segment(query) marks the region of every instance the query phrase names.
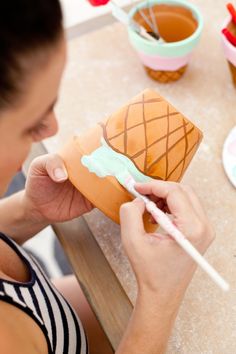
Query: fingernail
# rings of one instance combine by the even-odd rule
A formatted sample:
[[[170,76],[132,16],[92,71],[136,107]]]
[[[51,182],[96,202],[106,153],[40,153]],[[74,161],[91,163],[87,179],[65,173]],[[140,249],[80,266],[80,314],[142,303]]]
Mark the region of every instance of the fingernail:
[[[59,181],[66,180],[68,176],[67,175],[66,171],[64,169],[60,168],[56,168],[54,171],[54,177],[57,178],[55,179]]]

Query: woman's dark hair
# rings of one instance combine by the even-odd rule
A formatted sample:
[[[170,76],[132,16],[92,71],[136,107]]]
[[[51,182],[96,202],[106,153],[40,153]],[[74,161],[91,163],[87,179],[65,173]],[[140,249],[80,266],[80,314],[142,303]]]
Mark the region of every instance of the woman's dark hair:
[[[56,44],[60,37],[63,29],[62,18],[62,13],[59,0],[0,0],[0,109],[13,105],[21,93],[22,87],[22,81],[24,84],[25,76],[28,71],[33,69],[37,63],[33,62],[39,54],[51,48]]]

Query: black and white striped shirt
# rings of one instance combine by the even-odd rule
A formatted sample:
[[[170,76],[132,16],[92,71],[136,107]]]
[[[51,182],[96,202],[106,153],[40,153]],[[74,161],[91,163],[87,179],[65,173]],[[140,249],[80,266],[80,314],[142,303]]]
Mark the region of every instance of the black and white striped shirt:
[[[5,301],[15,306],[25,312],[37,323],[44,333],[48,346],[48,353],[52,354],[84,354],[88,353],[86,337],[81,323],[76,314],[68,303],[50,282],[34,258],[30,256],[18,245],[13,241],[4,235],[0,233],[0,238],[8,244],[18,255],[28,267],[30,275],[30,282],[22,283],[0,279],[0,301]]]

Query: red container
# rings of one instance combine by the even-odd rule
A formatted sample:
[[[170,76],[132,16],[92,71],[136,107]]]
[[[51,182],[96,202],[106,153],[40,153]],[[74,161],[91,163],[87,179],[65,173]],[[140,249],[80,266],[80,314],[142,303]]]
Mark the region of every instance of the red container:
[[[88,0],[91,5],[94,6],[100,6],[105,5],[111,0]]]

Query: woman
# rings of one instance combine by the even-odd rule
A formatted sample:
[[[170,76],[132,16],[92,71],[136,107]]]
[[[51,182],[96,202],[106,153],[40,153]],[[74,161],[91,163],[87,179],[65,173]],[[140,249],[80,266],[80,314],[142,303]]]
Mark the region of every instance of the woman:
[[[27,179],[25,190],[0,201],[0,339],[1,353],[8,354],[46,353],[71,354],[88,352],[87,341],[78,314],[86,328],[91,347],[90,353],[106,354],[111,352],[97,323],[91,323],[92,315],[74,279],[70,278],[55,284],[68,300],[65,300],[45,276],[35,261],[24,252],[20,245],[49,224],[73,219],[91,210],[92,206],[68,181],[66,169],[61,159],[55,155],[46,155],[37,159],[32,163]],[[62,24],[62,15],[58,0],[8,0],[0,3],[0,181],[0,193],[4,193],[11,179],[19,169],[26,158],[32,144],[57,133],[57,122],[53,109],[57,99],[59,86],[65,63],[66,52]],[[147,235],[144,230],[142,220],[144,209],[142,201],[136,200],[121,207],[121,220],[122,242],[137,279],[138,287],[138,294],[132,317],[116,354],[143,354],[164,353],[173,324],[186,289],[196,269],[194,262],[185,254],[171,238],[159,234]],[[213,239],[213,232],[207,220],[200,203],[192,190],[174,183],[160,182],[136,185],[138,192],[150,195],[164,208],[168,207],[174,218],[174,222],[203,254]]]

